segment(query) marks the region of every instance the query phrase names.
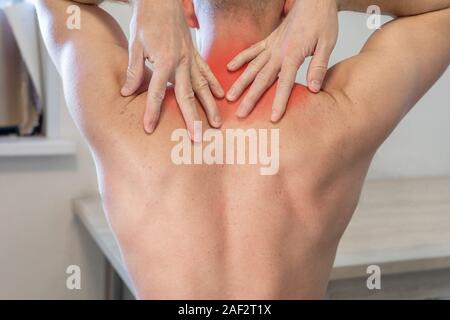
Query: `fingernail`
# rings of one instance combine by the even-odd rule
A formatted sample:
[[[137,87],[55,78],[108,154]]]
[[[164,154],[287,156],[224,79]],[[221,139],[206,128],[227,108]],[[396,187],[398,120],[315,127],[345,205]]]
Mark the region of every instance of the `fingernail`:
[[[321,88],[321,84],[320,81],[316,80],[312,80],[314,81],[311,81],[311,89],[315,92],[319,92]]]
[[[237,110],[235,114],[238,118],[244,118],[246,117],[246,113],[244,108],[241,108]]]
[[[193,129],[189,129],[188,132],[190,139],[194,142],[201,142],[202,140],[202,138],[200,134],[196,134],[196,133],[191,130]]]
[[[198,122],[194,121],[191,124],[187,123],[185,124],[187,125],[186,129],[188,133],[190,139],[194,142],[200,142],[202,139],[202,129],[201,122],[197,123]]]
[[[155,124],[152,122],[148,124],[147,127],[147,133],[152,134],[154,132],[155,128]]]
[[[216,116],[214,119],[215,124],[218,126],[220,126],[222,121],[220,116]]]
[[[228,93],[227,96],[227,100],[232,101],[234,100],[236,95],[236,91],[235,88],[231,88]]]
[[[225,95],[225,93],[223,89],[221,88],[219,88],[217,94],[218,92],[219,97],[224,97]]]
[[[129,88],[128,86],[124,86],[123,88],[122,86],[121,93],[123,96],[127,96],[129,93]]]
[[[273,109],[271,116],[271,121],[273,122],[277,122],[279,117],[279,115],[278,111],[274,110]]]
[[[230,62],[227,66],[228,69],[234,69],[235,65],[235,63],[234,62]]]

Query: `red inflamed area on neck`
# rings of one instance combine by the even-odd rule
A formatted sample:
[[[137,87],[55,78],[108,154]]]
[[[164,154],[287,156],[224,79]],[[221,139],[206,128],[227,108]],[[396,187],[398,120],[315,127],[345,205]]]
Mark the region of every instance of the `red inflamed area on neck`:
[[[205,60],[218,80],[221,84],[226,92],[227,92],[243,72],[247,66],[247,64],[238,70],[234,71],[229,71],[227,67],[228,63],[238,54],[243,50],[249,47],[248,45],[235,40],[225,43],[213,45],[207,52],[203,54]],[[276,92],[277,84],[277,80],[264,94],[260,99],[255,107],[249,116],[239,121],[248,122],[254,120],[265,120],[270,121],[271,112]],[[238,100],[231,102],[224,98],[220,99],[216,99],[223,121],[227,121],[233,117],[236,118],[235,112],[248,91],[248,88]],[[302,85],[295,85],[288,103],[288,109],[295,107],[301,107],[304,103],[309,93],[308,89]]]

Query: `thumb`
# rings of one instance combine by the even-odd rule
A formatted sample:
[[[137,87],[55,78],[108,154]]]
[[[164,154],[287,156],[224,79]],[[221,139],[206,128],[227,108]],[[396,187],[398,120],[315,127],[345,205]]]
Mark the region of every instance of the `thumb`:
[[[328,68],[329,58],[330,60],[331,50],[327,46],[321,45],[323,46],[318,46],[316,50],[309,66],[308,73],[308,87],[311,91],[316,93],[320,91]]]
[[[135,93],[137,89],[141,86],[143,80],[144,74],[145,65],[145,61],[142,48],[138,43],[134,43],[130,46],[129,53],[129,59],[127,71],[126,81],[121,90],[121,94],[124,96],[129,96]]]

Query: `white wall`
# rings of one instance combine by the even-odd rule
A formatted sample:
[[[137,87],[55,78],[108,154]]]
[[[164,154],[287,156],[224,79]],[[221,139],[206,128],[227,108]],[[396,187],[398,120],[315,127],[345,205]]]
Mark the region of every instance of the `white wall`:
[[[83,142],[76,131],[61,101],[63,112],[61,116],[61,131],[64,137],[72,139],[79,143],[79,149],[76,156],[63,157],[25,158],[0,158],[0,197],[1,201],[0,220],[0,299],[11,299],[15,298],[26,299],[33,298],[48,299],[52,298],[67,299],[77,298],[86,299],[103,297],[104,262],[99,251],[90,238],[75,219],[71,209],[71,199],[96,192],[95,174],[90,156]],[[67,265],[80,265],[82,272],[82,289],[78,291],[68,291],[65,286]]]
[[[96,182],[94,166],[86,146],[74,126],[61,100],[61,132],[64,137],[73,139],[79,143],[79,150],[76,157],[19,158],[9,159],[0,157],[0,298],[60,298],[65,299],[80,298],[84,299],[102,298],[104,274],[103,270],[104,262],[98,249],[87,234],[74,219],[71,209],[71,199],[96,192]],[[448,141],[450,137],[450,112],[449,71],[427,95],[404,121],[379,152],[370,171],[370,177],[374,178],[385,177],[436,175],[450,174],[450,149]],[[365,26],[364,16],[344,14],[341,17],[341,35],[332,61],[336,61],[356,53],[370,33]],[[65,288],[65,268],[71,264],[78,264],[82,269],[82,291],[70,291]],[[117,17],[125,29],[131,12],[123,6],[108,6]],[[298,79],[304,79],[304,69]]]
[[[77,142],[78,148],[76,156],[53,157],[9,158],[0,157],[0,299],[102,299],[104,294],[104,261],[100,252],[89,236],[74,217],[71,207],[74,198],[95,193],[97,189],[94,166],[87,148],[69,116],[63,98],[58,92],[59,88],[46,88],[53,83],[47,80],[55,76],[54,66],[45,70],[46,77],[45,90],[52,93],[46,101],[60,109],[57,129],[63,137]],[[70,291],[66,287],[66,268],[70,265],[77,265],[81,267],[81,290]]]
[[[369,172],[369,178],[411,177],[450,175],[450,69],[443,76],[412,110],[380,149],[375,158]],[[367,15],[343,12],[339,16],[340,34],[336,48],[331,59],[331,65],[357,53],[370,35],[371,31],[366,26]],[[298,80],[304,84],[306,67],[299,74]]]

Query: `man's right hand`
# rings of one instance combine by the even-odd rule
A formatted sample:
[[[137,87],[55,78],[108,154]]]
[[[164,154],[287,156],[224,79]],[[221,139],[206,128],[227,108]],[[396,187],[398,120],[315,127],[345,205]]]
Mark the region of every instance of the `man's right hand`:
[[[206,63],[202,60],[193,44],[192,38],[185,18],[183,9],[179,0],[131,0],[134,10],[130,27],[131,31],[129,45],[129,63],[126,82],[121,90],[122,96],[129,96],[135,93],[141,85],[144,79],[145,59],[152,63],[154,67],[148,91],[148,97],[144,120],[144,128],[147,133],[152,133],[156,128],[160,115],[161,107],[169,81],[175,84],[175,94],[189,133],[194,140],[194,122],[200,119],[196,109],[196,95],[204,109],[210,125],[217,128],[221,126],[221,118],[213,95],[219,98],[224,97],[224,91]]]

